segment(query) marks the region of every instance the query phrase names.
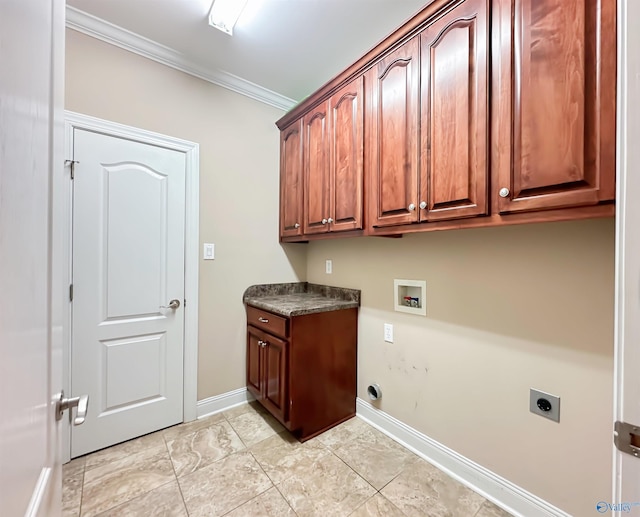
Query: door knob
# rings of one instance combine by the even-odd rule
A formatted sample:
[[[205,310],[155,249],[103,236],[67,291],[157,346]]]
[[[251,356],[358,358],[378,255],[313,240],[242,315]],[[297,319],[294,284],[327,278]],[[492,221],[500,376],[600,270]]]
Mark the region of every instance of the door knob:
[[[408,208],[410,211],[414,211],[416,207],[414,203],[410,203],[412,204],[409,204]]]
[[[169,308],[174,310],[179,308],[180,306],[181,305],[179,300],[178,299],[174,299],[169,302],[168,306],[160,306],[160,308]]]
[[[505,198],[509,196],[510,192],[508,188],[501,188],[499,192],[499,196],[503,198]]]
[[[65,410],[77,407],[76,416],[73,423],[76,426],[81,425],[85,420],[88,408],[88,395],[84,395],[79,397],[67,398],[64,397],[64,391],[63,391],[57,396],[56,405],[56,420],[61,420]]]
[[[422,208],[423,210],[427,208],[427,203],[424,201],[422,201],[419,206],[421,210]]]
[[[322,224],[325,225],[327,224],[328,220],[325,218],[324,217],[321,221]]]
[[[329,219],[327,220],[329,224],[333,223],[334,221],[334,219],[330,217],[331,218],[327,218]]]

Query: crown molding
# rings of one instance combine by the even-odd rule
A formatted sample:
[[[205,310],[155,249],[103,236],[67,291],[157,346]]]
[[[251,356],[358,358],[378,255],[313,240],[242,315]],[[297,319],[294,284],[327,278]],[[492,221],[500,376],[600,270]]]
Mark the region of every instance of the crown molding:
[[[66,27],[173,68],[266,104],[287,111],[297,104],[296,101],[224,71],[208,69],[184,58],[182,54],[175,50],[165,46],[75,8],[67,5],[66,10]]]

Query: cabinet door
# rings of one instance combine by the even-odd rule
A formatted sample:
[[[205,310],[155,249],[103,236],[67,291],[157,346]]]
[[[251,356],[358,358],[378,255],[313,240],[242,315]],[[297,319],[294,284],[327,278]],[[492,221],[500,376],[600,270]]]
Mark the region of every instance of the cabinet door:
[[[280,237],[293,237],[302,235],[303,175],[302,150],[302,120],[296,122],[281,132],[280,154]]]
[[[382,60],[367,73],[366,79],[370,102],[368,106],[370,136],[369,141],[370,186],[369,211],[371,226],[378,227],[410,223],[418,220],[418,161],[419,67],[419,37],[414,37]]]
[[[261,344],[262,340],[260,331],[256,332],[252,327],[248,327],[247,334],[247,388],[258,400],[262,400],[262,391],[261,382],[262,374],[261,370],[262,366],[261,355]]]
[[[362,229],[363,225],[363,175],[364,141],[364,104],[363,77],[361,76],[334,94],[329,102],[330,122],[330,215],[331,231]]]
[[[496,90],[498,104],[495,134],[498,140],[511,142],[510,149],[501,148],[495,158],[498,169],[498,183],[491,186],[501,212],[508,212],[595,204],[602,200],[614,199],[615,191],[616,0],[502,0],[497,3],[497,19],[500,26],[499,65],[495,67],[500,85]],[[511,120],[508,128],[500,120]],[[513,32],[509,25],[513,18]]]
[[[305,177],[304,200],[304,234],[310,234],[327,232],[329,228],[328,220],[329,216],[329,138],[327,108],[327,103],[323,103],[305,116],[303,125],[304,135],[304,171]]]
[[[487,57],[488,27],[487,22],[488,0],[467,0],[425,29],[421,34],[421,139],[420,220],[430,221],[482,215],[488,212],[488,62]]]
[[[263,403],[275,416],[279,416],[281,421],[286,421],[288,404],[287,393],[287,342],[269,335],[266,335],[266,345],[262,349],[264,363],[263,376],[264,387],[263,396]]]

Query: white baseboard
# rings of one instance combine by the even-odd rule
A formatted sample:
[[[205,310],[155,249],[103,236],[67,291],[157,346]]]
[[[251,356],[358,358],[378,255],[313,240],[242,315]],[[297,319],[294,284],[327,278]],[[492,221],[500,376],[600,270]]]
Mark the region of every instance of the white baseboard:
[[[356,403],[357,416],[364,420],[391,438],[409,449],[450,476],[500,507],[514,515],[522,517],[570,517],[570,515],[547,502],[432,439],[382,411],[377,409],[363,399],[357,398]]]
[[[201,400],[197,402],[197,417],[198,419],[206,417],[232,408],[248,402],[254,400],[254,397],[249,393],[245,387],[205,399]]]

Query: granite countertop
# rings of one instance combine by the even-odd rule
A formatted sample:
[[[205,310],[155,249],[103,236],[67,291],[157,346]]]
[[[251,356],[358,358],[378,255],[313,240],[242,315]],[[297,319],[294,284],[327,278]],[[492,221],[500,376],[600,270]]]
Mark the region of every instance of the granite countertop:
[[[304,282],[299,283],[267,284],[249,286],[243,296],[243,302],[248,305],[269,311],[286,317],[360,307],[360,290],[349,289],[315,284]]]

